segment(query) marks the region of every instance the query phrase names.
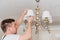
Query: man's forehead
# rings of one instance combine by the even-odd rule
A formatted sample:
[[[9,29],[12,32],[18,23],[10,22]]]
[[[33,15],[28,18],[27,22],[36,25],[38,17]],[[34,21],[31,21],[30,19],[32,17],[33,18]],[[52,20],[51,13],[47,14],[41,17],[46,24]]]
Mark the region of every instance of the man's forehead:
[[[17,24],[14,22],[12,22],[12,24]]]

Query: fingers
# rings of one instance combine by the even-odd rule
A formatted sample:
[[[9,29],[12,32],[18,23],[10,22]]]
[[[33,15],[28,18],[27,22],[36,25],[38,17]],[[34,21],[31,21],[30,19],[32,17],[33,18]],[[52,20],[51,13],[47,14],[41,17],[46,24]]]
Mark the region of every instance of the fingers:
[[[34,20],[34,16],[29,16],[28,21],[29,22],[33,22]]]
[[[24,14],[26,15],[29,9],[25,9],[27,10],[24,10]]]

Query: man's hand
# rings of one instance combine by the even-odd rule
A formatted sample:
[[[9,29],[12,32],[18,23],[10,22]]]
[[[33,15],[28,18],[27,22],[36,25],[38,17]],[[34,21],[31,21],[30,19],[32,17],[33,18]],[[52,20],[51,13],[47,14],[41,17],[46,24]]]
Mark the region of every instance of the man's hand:
[[[32,23],[34,21],[34,17],[33,16],[29,16],[28,21],[28,23]]]
[[[25,11],[21,13],[25,15],[26,15],[29,9],[25,9],[27,10],[23,10]]]

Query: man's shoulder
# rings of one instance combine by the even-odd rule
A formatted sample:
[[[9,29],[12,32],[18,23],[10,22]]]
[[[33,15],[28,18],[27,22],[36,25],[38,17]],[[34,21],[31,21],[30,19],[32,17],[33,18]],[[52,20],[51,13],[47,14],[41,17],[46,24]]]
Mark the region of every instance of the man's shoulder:
[[[19,39],[19,35],[15,34],[11,34],[7,35],[4,39],[5,40],[18,40]]]

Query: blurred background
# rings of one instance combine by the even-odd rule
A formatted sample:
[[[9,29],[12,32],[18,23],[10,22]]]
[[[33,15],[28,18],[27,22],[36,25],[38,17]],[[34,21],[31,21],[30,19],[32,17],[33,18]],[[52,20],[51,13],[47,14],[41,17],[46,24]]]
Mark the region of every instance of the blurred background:
[[[33,31],[32,34],[32,40],[37,40],[37,39],[40,40],[60,40],[60,0],[40,0],[39,6],[40,4],[40,11],[42,15],[42,12],[46,10],[50,11],[51,14],[53,18],[53,22],[50,26],[51,33],[50,34],[46,31],[39,31],[39,37],[38,35],[37,37],[38,34],[33,33],[35,32],[35,29],[31,30]],[[12,18],[17,19],[20,14],[21,13],[26,9],[28,8],[34,10],[35,12],[36,5],[36,1],[34,0],[0,0],[0,24],[2,20],[8,18]],[[20,26],[18,30],[18,34],[23,34],[24,33],[23,30],[25,27],[24,23],[23,22],[21,26]],[[0,40],[1,40],[1,36],[2,37],[4,33],[2,31],[0,27]],[[40,16],[41,16],[41,15],[40,14]],[[38,39],[38,38],[39,38],[40,39]]]

